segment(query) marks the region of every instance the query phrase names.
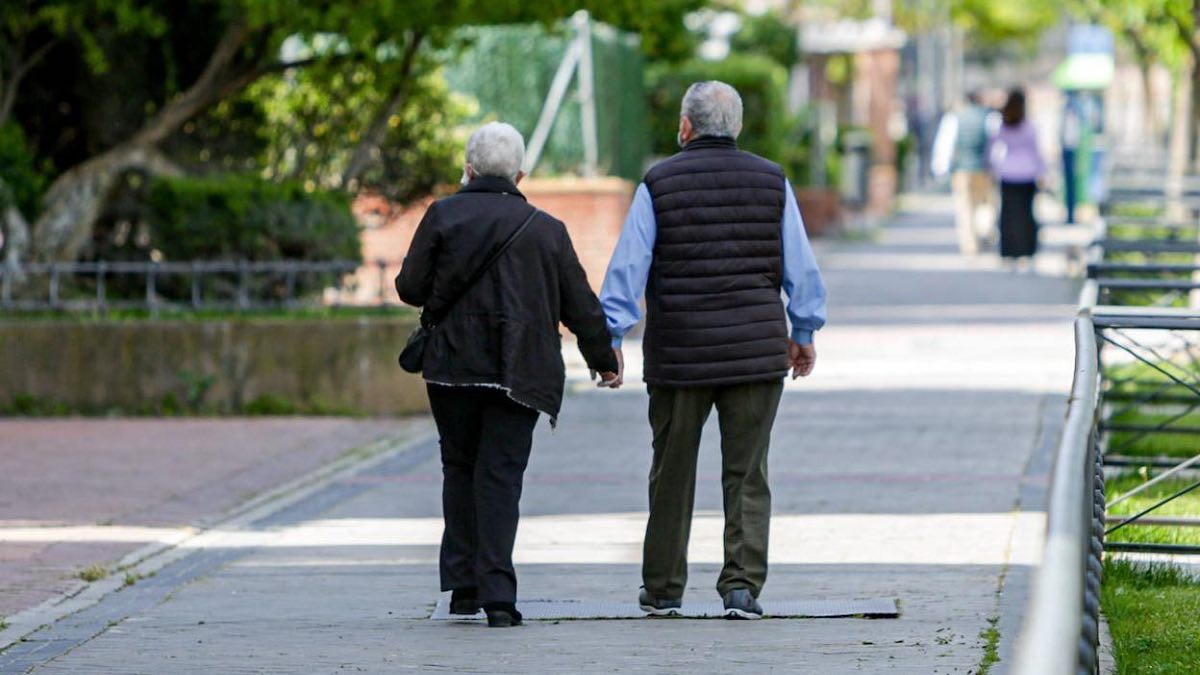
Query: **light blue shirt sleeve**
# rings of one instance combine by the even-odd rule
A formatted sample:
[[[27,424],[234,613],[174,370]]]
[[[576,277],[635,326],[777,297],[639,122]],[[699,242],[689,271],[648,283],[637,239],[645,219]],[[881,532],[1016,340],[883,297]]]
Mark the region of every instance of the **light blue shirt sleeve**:
[[[653,256],[657,233],[657,226],[650,196],[646,186],[643,182],[637,188],[604,279],[599,299],[607,319],[608,330],[613,339],[613,347],[620,347],[624,335],[641,320],[640,301],[645,291]]]
[[[789,182],[785,179],[785,200],[782,227],[783,261],[784,269],[783,289],[787,296],[787,314],[791,324],[791,339],[798,344],[812,344],[813,333],[826,323],[826,290],[814,255],[805,231],[797,202]]]

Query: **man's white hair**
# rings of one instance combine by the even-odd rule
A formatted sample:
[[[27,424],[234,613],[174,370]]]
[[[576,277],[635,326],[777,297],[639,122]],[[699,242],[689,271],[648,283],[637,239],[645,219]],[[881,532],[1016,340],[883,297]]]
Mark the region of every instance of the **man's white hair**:
[[[522,135],[510,124],[499,122],[491,122],[481,127],[472,134],[467,142],[466,161],[474,171],[476,175],[501,177],[515,182],[524,159],[525,147]]]
[[[741,98],[735,88],[723,82],[713,80],[697,82],[690,86],[683,97],[680,115],[689,118],[695,136],[712,136],[736,138],[741,130],[743,118],[743,106]]]

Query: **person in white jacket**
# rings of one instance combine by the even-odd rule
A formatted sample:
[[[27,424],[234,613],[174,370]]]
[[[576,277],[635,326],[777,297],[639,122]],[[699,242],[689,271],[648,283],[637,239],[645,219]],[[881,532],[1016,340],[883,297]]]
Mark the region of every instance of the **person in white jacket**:
[[[998,125],[995,112],[983,105],[978,92],[970,92],[967,104],[958,110],[947,112],[942,118],[935,138],[931,161],[931,171],[936,178],[943,179],[949,174],[954,197],[956,228],[960,252],[967,255],[977,254],[992,238],[996,200],[994,182],[988,170],[988,138]]]

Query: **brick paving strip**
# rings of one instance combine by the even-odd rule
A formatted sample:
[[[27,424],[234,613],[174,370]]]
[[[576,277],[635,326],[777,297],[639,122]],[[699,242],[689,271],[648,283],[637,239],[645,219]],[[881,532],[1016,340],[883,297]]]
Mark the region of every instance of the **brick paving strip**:
[[[0,650],[42,624],[84,607],[125,584],[125,574],[145,574],[171,560],[173,552],[192,544],[209,529],[228,526],[247,514],[299,495],[328,476],[359,465],[383,453],[392,452],[408,438],[429,433],[425,420],[361,420],[293,418],[289,419],[187,419],[173,420],[17,419],[0,421],[0,617],[8,626],[0,632]],[[92,583],[81,580],[80,571],[96,565],[110,575]]]

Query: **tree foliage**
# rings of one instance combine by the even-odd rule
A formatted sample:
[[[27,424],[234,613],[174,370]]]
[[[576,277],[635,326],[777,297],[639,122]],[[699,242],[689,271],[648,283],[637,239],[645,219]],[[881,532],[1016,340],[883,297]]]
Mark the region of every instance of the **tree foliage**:
[[[220,259],[274,260],[279,259],[323,260],[328,259],[361,260],[357,226],[349,209],[348,197],[341,192],[312,190],[297,181],[271,182],[252,176],[229,174],[204,178],[155,179],[149,184],[145,218],[151,227],[147,244],[164,255],[166,260]]]
[[[1182,68],[1187,62],[1188,57],[1196,52],[1198,43],[1194,33],[1195,23],[1193,3],[1189,0],[1072,0],[1069,7],[1074,15],[1083,19],[1106,26],[1134,55],[1143,66],[1157,62],[1173,69]]]
[[[75,259],[93,238],[93,228],[125,173],[223,169],[256,170],[326,186],[335,167],[341,168],[341,186],[392,185],[396,194],[409,193],[443,172],[435,168],[453,147],[451,128],[457,106],[436,83],[437,53],[450,45],[455,30],[463,25],[558,21],[582,6],[599,19],[642,34],[642,48],[654,58],[682,58],[692,50],[682,17],[705,0],[667,0],[649,4],[634,0],[539,0],[317,0],[301,3],[284,0],[10,0],[0,5],[0,123],[11,111],[40,159],[50,159],[53,179],[33,228],[33,254],[41,258]],[[284,111],[267,105],[264,97],[278,96],[281,87],[292,87],[284,98],[297,107]],[[293,140],[304,147],[286,156]],[[224,130],[214,124],[222,119],[230,123]]]
[[[375,79],[381,76],[371,68],[354,67],[333,72],[305,70],[292,77],[273,77],[259,82],[247,91],[245,99],[262,109],[264,146],[254,161],[268,178],[296,180],[325,189],[339,188],[348,163],[373,112],[385,104],[385,91]],[[422,74],[411,83],[410,102],[386,120],[387,130],[376,160],[360,179],[360,186],[404,202],[430,193],[435,186],[456,180],[464,139],[459,128],[470,110],[470,101],[449,92],[438,71]]]
[[[785,141],[787,113],[785,107],[786,71],[776,62],[765,56],[734,53],[720,61],[693,60],[678,65],[660,64],[650,69],[648,76],[652,121],[652,146],[656,155],[669,155],[677,152],[676,135],[679,123],[680,103],[688,85],[701,80],[719,80],[734,86],[741,96],[746,114],[740,139],[744,149],[779,162],[787,162]]]
[[[951,21],[966,32],[968,41],[978,46],[991,47],[1008,43],[1015,43],[1028,46],[1034,44],[1046,30],[1057,24],[1062,19],[1062,6],[1055,3],[1041,2],[1002,2],[995,0],[937,0],[933,2],[893,2],[896,24],[911,32],[926,32]]]
[[[743,16],[741,28],[730,38],[730,46],[732,51],[743,54],[758,54],[770,58],[788,70],[799,60],[799,49],[796,27],[787,23],[777,12],[769,11],[756,16]]]

